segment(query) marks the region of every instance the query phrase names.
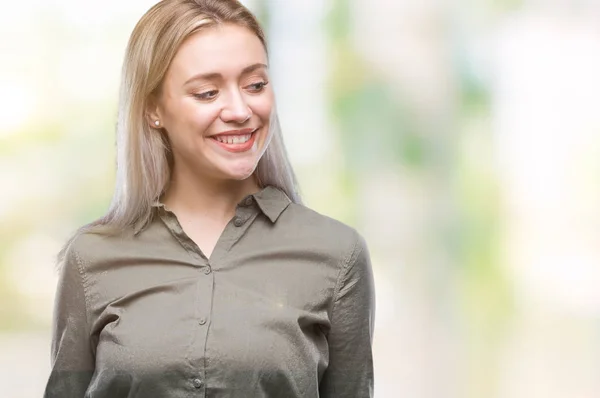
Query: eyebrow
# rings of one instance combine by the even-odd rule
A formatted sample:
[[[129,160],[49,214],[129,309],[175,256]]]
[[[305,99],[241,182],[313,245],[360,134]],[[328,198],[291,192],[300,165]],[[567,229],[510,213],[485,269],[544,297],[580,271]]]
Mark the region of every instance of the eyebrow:
[[[222,78],[221,74],[217,72],[210,72],[208,73],[203,73],[197,74],[188,79],[184,84],[187,84],[193,81],[198,80],[209,80],[213,79]],[[245,74],[250,73],[256,70],[261,68],[268,69],[268,65],[261,63],[255,63],[244,68],[241,74]]]

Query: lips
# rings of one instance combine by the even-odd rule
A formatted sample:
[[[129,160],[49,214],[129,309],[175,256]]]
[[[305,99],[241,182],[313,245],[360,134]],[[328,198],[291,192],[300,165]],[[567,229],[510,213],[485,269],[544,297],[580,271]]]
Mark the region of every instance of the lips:
[[[256,138],[256,133],[258,129],[244,129],[240,130],[234,130],[221,133],[208,137],[220,147],[229,152],[244,152],[250,150],[254,145]]]

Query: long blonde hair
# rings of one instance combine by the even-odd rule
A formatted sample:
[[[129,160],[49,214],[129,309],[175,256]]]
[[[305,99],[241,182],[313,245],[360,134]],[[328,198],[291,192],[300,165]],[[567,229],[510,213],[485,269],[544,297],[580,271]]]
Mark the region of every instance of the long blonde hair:
[[[145,114],[150,98],[158,92],[168,68],[182,42],[192,34],[202,29],[225,23],[237,24],[248,29],[258,36],[267,52],[265,35],[257,20],[250,11],[236,0],[162,0],[147,11],[136,25],[129,40],[122,69],[117,130],[117,165],[115,191],[107,213],[101,218],[81,228],[63,249],[62,253],[77,234],[84,231],[113,234],[135,226],[144,225],[150,220],[152,203],[158,199],[168,186],[172,167],[172,161],[168,143],[162,134],[149,126]],[[256,168],[254,176],[261,186],[273,185],[284,191],[294,203],[301,203],[296,179],[287,155],[277,115],[274,110],[270,123],[273,138]]]

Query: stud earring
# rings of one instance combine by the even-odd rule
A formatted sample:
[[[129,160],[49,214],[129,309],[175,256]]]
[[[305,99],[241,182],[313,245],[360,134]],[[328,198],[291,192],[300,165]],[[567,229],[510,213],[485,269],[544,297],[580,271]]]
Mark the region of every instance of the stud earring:
[[[160,126],[160,121],[158,120],[157,119],[154,123],[156,127]]]

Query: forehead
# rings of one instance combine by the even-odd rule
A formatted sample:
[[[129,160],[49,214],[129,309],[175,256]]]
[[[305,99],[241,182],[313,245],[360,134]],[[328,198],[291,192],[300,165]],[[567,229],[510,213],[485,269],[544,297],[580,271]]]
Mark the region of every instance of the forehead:
[[[171,77],[184,80],[198,73],[219,73],[225,76],[239,74],[241,70],[249,65],[257,63],[267,63],[267,55],[260,39],[249,29],[237,25],[227,24],[222,24],[201,30],[193,34],[184,41],[178,50],[169,68],[167,79]]]

